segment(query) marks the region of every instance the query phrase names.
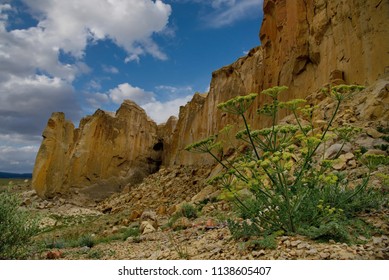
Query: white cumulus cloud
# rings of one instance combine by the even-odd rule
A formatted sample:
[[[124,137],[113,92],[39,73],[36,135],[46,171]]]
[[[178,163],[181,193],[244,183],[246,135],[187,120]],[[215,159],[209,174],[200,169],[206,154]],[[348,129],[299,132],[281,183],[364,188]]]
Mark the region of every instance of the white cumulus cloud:
[[[143,105],[147,103],[154,102],[155,98],[154,93],[146,91],[138,87],[134,87],[127,83],[123,83],[125,84],[121,84],[117,87],[109,91],[109,95],[112,101],[117,104],[121,104],[125,99],[129,99],[133,101],[139,105]]]
[[[169,17],[171,13],[171,7],[159,0],[155,1],[147,0],[58,0],[23,0],[32,10],[35,16],[39,21],[38,28],[44,30],[46,40],[50,40],[52,44],[78,57],[83,55],[88,40],[95,40],[110,39],[119,46],[124,48],[131,57],[133,55],[138,56],[145,54],[150,54],[161,59],[166,59],[166,55],[162,52],[151,38],[153,34],[164,30],[168,22]]]
[[[2,0],[0,4],[0,147],[0,170],[5,170],[7,163],[19,171],[27,171],[31,172],[35,155],[33,150],[26,152],[26,147],[39,146],[40,135],[52,111],[64,111],[67,117],[75,121],[81,117],[81,108],[73,84],[77,77],[93,70],[83,62],[87,46],[100,40],[110,40],[126,52],[128,61],[138,61],[146,54],[162,60],[167,59],[166,55],[153,40],[154,33],[165,33],[171,12],[171,7],[159,0],[20,0],[20,2]],[[118,86],[116,90],[111,92],[113,100],[129,97],[145,104],[154,101],[152,93],[144,96],[129,86]],[[21,28],[12,28],[12,24],[22,18],[22,13],[29,13],[37,24]],[[100,93],[86,100],[91,104],[109,102],[111,97],[104,93]],[[98,81],[91,81],[90,87],[97,91],[100,86]],[[111,66],[106,66],[105,71],[114,74],[118,70]],[[11,165],[10,154],[11,149],[17,159]],[[59,58],[63,56],[69,57],[68,63]],[[11,139],[18,139],[18,144],[13,143]]]
[[[157,99],[157,95],[151,91],[147,91],[141,88],[131,85],[127,83],[123,83],[105,93],[98,93],[90,94],[88,101],[91,106],[95,108],[100,108],[109,103],[120,104],[126,99],[132,100],[145,110],[148,116],[152,118],[157,123],[165,123],[170,116],[178,116],[180,106],[183,106],[193,98],[193,90],[191,86],[178,86],[162,85],[155,87],[159,94],[159,96],[164,95],[162,100]]]
[[[178,116],[180,106],[183,106],[193,98],[193,95],[189,95],[184,97],[178,98],[164,102],[156,101],[148,103],[142,106],[145,110],[148,115],[149,116],[158,124],[166,122],[170,116]]]

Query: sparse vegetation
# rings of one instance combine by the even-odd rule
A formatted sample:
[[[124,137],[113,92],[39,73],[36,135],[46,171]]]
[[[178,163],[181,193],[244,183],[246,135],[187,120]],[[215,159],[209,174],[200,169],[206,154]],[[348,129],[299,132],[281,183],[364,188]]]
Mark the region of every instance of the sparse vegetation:
[[[171,245],[177,254],[180,260],[181,259],[189,260],[190,258],[188,251],[188,248],[180,243],[180,242],[176,240],[172,234],[169,234],[169,240]]]
[[[181,215],[181,216],[185,217],[189,219],[194,219],[198,217],[197,211],[194,205],[188,203],[184,203],[186,204],[183,204],[180,211]]]
[[[18,259],[26,257],[28,253],[28,249],[32,242],[32,237],[38,233],[38,226],[37,219],[31,216],[28,212],[21,209],[20,206],[20,201],[16,194],[11,193],[7,190],[0,191],[0,259]]]
[[[219,110],[240,116],[243,122],[243,129],[236,134],[236,138],[245,144],[247,148],[243,154],[230,158],[223,158],[223,151],[228,149],[219,139],[218,134],[187,146],[185,150],[198,153],[208,153],[224,167],[224,172],[209,181],[223,187],[224,192],[221,198],[233,200],[238,207],[243,222],[229,221],[229,227],[233,236],[237,239],[247,239],[251,236],[270,236],[280,230],[288,234],[302,233],[315,239],[332,239],[349,243],[353,227],[350,221],[359,212],[382,205],[382,192],[368,187],[369,179],[378,166],[389,162],[388,156],[355,153],[360,165],[364,165],[365,170],[363,178],[351,188],[351,179],[346,172],[334,167],[341,162],[341,156],[344,145],[360,132],[360,128],[347,124],[337,127],[334,123],[343,101],[352,98],[355,91],[360,91],[363,87],[352,85],[341,85],[323,90],[335,100],[335,106],[327,122],[315,123],[313,119],[315,106],[307,105],[305,99],[296,99],[285,102],[279,101],[279,96],[287,87],[275,87],[262,91],[273,101],[256,110],[259,115],[270,118],[272,125],[268,128],[253,131],[248,123],[245,113],[258,94],[250,94],[246,96],[239,96],[218,105]],[[284,108],[292,112],[295,120],[294,124],[278,124],[278,112]],[[330,157],[325,157],[326,146],[332,139],[341,144],[339,150]]]

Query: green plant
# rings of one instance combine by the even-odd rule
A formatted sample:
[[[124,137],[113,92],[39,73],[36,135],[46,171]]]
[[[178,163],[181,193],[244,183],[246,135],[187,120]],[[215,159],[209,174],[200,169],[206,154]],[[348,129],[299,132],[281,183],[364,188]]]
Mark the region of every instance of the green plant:
[[[122,239],[125,240],[129,237],[139,238],[140,234],[140,230],[139,227],[133,227],[126,229],[123,233]]]
[[[188,250],[186,246],[184,246],[176,240],[172,234],[169,234],[168,237],[171,244],[174,250],[177,252],[179,259],[183,259],[188,260],[190,259],[190,254],[189,256]]]
[[[232,198],[240,210],[241,217],[251,222],[229,223],[232,234],[237,238],[246,238],[251,235],[267,234],[281,230],[291,234],[310,228],[312,233],[315,227],[318,232],[312,236],[325,235],[337,236],[342,240],[347,240],[345,227],[343,222],[359,211],[378,204],[379,199],[377,192],[367,187],[372,172],[380,164],[389,162],[387,157],[372,155],[364,155],[359,158],[366,167],[366,177],[354,188],[348,188],[349,181],[346,175],[337,171],[332,167],[338,162],[343,146],[361,130],[348,124],[334,128],[335,118],[343,101],[352,97],[355,91],[360,91],[363,87],[343,85],[324,89],[334,100],[335,106],[326,125],[315,126],[313,119],[315,106],[305,105],[306,99],[296,99],[285,102],[279,102],[279,94],[287,89],[286,87],[274,87],[263,91],[262,94],[269,96],[273,102],[264,105],[257,110],[258,114],[271,119],[271,127],[258,130],[251,129],[244,114],[257,96],[257,94],[236,97],[218,105],[219,110],[241,116],[244,129],[236,133],[236,138],[245,143],[248,148],[245,153],[229,159],[218,156],[223,148],[222,142],[218,141],[218,134],[185,147],[187,151],[198,153],[208,153],[224,167],[224,172],[211,179],[209,183],[221,184],[224,190],[224,198]],[[331,160],[324,158],[326,142],[334,137],[341,142],[341,148]],[[294,124],[277,124],[278,112],[284,108],[292,112],[295,120]],[[247,189],[252,198],[248,199],[241,196],[242,189]],[[319,149],[321,145],[324,149]]]
[[[38,221],[34,218],[27,211],[23,210],[19,207],[20,201],[18,197],[7,190],[5,190],[0,192],[0,259],[18,259],[26,257],[28,247],[32,242],[32,237],[38,233]]]
[[[47,239],[43,241],[44,243],[44,247],[50,249],[60,249],[65,248],[67,244],[66,243],[63,239],[58,239],[50,238],[52,239]]]
[[[198,217],[197,211],[194,205],[188,203],[184,203],[181,208],[180,210],[181,216],[185,217],[189,219],[194,219]]]
[[[104,252],[100,250],[95,250],[93,249],[88,252],[87,257],[90,259],[102,259],[104,255]]]
[[[269,234],[271,235],[266,235],[263,237],[259,239],[251,240],[248,242],[248,246],[252,247],[254,249],[276,249],[277,247],[277,242],[276,237],[280,234],[276,232],[277,233]]]
[[[85,235],[80,236],[77,242],[77,245],[80,247],[87,247],[91,248],[96,244],[95,240],[93,236],[89,234],[85,234]]]

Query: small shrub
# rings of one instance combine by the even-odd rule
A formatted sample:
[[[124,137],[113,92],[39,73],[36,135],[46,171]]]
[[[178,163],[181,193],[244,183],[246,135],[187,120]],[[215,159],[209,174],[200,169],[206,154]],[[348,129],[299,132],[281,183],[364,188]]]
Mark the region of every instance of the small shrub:
[[[181,212],[181,216],[185,217],[189,219],[194,219],[198,217],[197,211],[195,207],[192,204],[186,203],[182,205],[180,212]]]
[[[244,221],[241,223],[229,219],[228,221],[227,219],[228,226],[233,238],[237,240],[240,239],[247,240],[252,236],[257,236],[261,234],[261,231],[256,224],[250,222]]]
[[[250,240],[248,245],[254,249],[276,249],[277,247],[277,241],[276,239],[277,235],[275,234],[270,234],[272,235],[267,235],[260,239]]]
[[[123,237],[122,238],[123,240],[127,240],[128,236],[129,237],[139,238],[140,234],[140,230],[139,227],[134,227],[126,229],[123,233]]]
[[[104,256],[104,252],[103,252],[100,250],[95,250],[93,249],[88,252],[87,257],[90,259],[100,259]]]
[[[85,234],[80,237],[77,242],[77,246],[82,247],[87,247],[92,248],[95,244],[95,240],[92,235],[88,234]]]
[[[66,242],[62,239],[47,239],[43,241],[44,243],[44,247],[48,249],[62,249],[66,247]]]
[[[23,210],[19,207],[20,203],[18,197],[7,190],[0,192],[0,259],[18,259],[26,257],[28,247],[32,242],[32,237],[38,233],[38,225],[37,220],[32,217],[27,211]]]
[[[311,227],[307,229],[301,229],[301,233],[302,233],[311,238],[314,239],[325,241],[334,240],[340,242],[346,242],[346,243],[350,242],[350,236],[347,230],[346,224],[343,222],[334,221],[330,221],[330,222],[322,224],[317,227]]]

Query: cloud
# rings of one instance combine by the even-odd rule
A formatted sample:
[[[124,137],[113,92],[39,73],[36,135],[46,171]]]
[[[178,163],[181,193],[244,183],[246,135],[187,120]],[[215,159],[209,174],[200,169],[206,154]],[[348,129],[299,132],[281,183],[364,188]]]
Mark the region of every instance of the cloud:
[[[243,0],[239,1],[231,0],[216,0],[218,1],[212,1],[213,8],[217,8],[213,12],[203,17],[203,21],[204,20],[208,26],[215,28],[219,28],[234,24],[239,21],[257,16],[260,11],[263,0]]]
[[[193,95],[189,95],[184,97],[178,98],[164,102],[156,101],[141,106],[152,119],[157,123],[162,123],[166,122],[169,117],[172,116],[178,116],[180,106],[183,106],[193,98]]]
[[[88,107],[87,111],[92,112],[99,108],[103,107],[104,104],[108,104],[110,102],[109,97],[107,94],[101,93],[88,93],[86,96],[86,100],[88,104],[89,109]]]
[[[147,103],[154,102],[155,98],[154,93],[146,91],[138,87],[134,87],[128,83],[124,83],[115,88],[110,90],[108,94],[112,101],[117,104],[121,104],[125,99],[129,99],[133,101],[139,105],[143,105]]]
[[[154,1],[148,0],[82,0],[69,0],[65,1],[61,0],[23,0],[29,7],[34,15],[39,21],[38,27],[44,32],[46,40],[50,40],[53,44],[74,56],[79,58],[83,56],[86,45],[88,41],[93,41],[109,39],[119,46],[125,49],[129,56],[138,56],[146,54],[150,54],[159,59],[166,59],[166,55],[162,52],[151,38],[153,34],[163,31],[168,23],[168,20],[171,13],[171,7],[159,0]]]
[[[154,92],[148,91],[138,87],[133,86],[127,83],[124,83],[110,90],[106,93],[98,93],[90,94],[88,99],[89,105],[95,108],[107,107],[109,103],[114,103],[115,105],[120,104],[126,99],[132,100],[145,110],[149,117],[151,117],[156,123],[165,123],[170,116],[178,116],[180,106],[184,105],[192,99],[193,95],[193,90],[191,86],[178,86],[162,85],[155,87],[161,100],[157,100],[157,96]]]
[[[220,28],[231,25],[237,22],[245,19],[250,18],[256,17],[261,10],[263,0],[171,0],[171,2],[181,3],[185,3],[190,2],[199,4],[205,7],[200,18],[204,25],[211,28]]]
[[[33,146],[22,146],[18,147],[12,146],[0,146],[0,170],[5,172],[22,173],[30,173],[34,164],[35,154],[37,153],[39,146],[35,145]]]
[[[83,61],[87,46],[100,40],[110,40],[125,51],[130,60],[139,61],[142,56],[149,55],[162,60],[167,59],[166,55],[153,40],[154,34],[165,33],[171,12],[171,7],[159,0],[66,0],[32,0],[4,1],[0,2],[0,145],[2,149],[0,155],[0,170],[5,170],[7,161],[19,171],[20,167],[33,169],[33,150],[27,154],[24,147],[39,146],[40,135],[52,111],[64,111],[67,117],[75,121],[80,118],[81,110],[78,97],[73,85],[77,78],[92,71]],[[152,94],[144,93],[139,89],[123,85],[110,93],[115,102],[122,98],[129,97],[143,104],[154,101]],[[95,106],[112,101],[106,93],[98,93],[92,96],[87,96],[87,104]],[[14,23],[23,21],[26,14],[32,17],[30,26],[17,29],[13,27]],[[9,150],[16,154],[25,154],[24,164],[22,157],[12,163]],[[90,89],[100,90],[100,81],[93,80],[89,83]],[[106,65],[104,71],[114,74],[118,72],[116,68]],[[11,139],[18,139],[18,146]],[[69,58],[64,61],[61,57]]]
[[[118,74],[119,72],[119,70],[115,67],[114,66],[102,65],[102,70],[107,73],[114,74]]]
[[[26,78],[20,77],[14,77],[0,84],[0,134],[22,134],[28,137],[35,135],[39,135],[42,131],[48,119],[53,111],[65,111],[69,118],[76,119],[80,117],[80,111],[75,98],[73,87],[64,81],[58,78],[53,78],[43,75],[35,75]]]
[[[192,86],[178,86],[164,85],[160,85],[155,87],[155,89],[157,93],[161,100],[171,100],[173,99],[180,98],[183,96],[193,95],[194,91],[194,90]]]

